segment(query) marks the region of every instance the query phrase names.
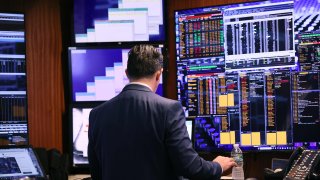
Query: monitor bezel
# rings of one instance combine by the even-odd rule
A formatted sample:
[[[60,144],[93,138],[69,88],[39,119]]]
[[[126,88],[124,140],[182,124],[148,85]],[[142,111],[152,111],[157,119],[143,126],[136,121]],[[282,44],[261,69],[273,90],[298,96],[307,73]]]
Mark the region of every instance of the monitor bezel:
[[[83,103],[79,103],[71,104],[69,107],[69,124],[70,129],[69,134],[69,150],[70,154],[69,158],[69,162],[71,162],[71,171],[75,173],[89,173],[89,163],[87,164],[75,164],[74,161],[74,153],[73,136],[73,130],[74,132],[73,125],[73,120],[74,122],[73,115],[73,109],[77,109],[77,108],[81,109],[92,108],[92,109],[104,103],[102,102],[93,102],[95,103],[89,102],[91,103],[85,102],[81,102]]]
[[[74,50],[93,50],[97,49],[98,50],[102,50],[107,49],[105,50],[112,49],[129,49],[133,47],[134,45],[126,46],[116,46],[118,47],[112,46],[99,46],[79,47],[69,47],[68,50],[68,70],[69,94],[69,102],[74,103],[85,103],[83,102],[98,103],[104,102],[107,100],[99,101],[76,101],[73,97],[73,88],[72,65],[72,60],[71,51]],[[149,44],[151,45],[158,48],[158,47],[161,48],[164,60],[163,67],[163,71],[162,78],[163,76],[162,83],[162,96],[165,97],[166,97],[166,91],[167,82],[166,84],[167,76],[167,63],[166,59],[167,59],[166,55],[167,49],[165,45],[163,44]]]

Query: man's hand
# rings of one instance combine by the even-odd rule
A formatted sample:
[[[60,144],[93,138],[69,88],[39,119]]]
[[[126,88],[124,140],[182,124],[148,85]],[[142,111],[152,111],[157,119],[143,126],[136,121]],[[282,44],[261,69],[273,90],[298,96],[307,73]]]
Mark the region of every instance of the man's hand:
[[[225,172],[227,172],[233,167],[237,165],[234,160],[234,159],[227,157],[221,156],[216,157],[213,161],[214,162],[215,162],[219,163],[223,170],[223,174]]]

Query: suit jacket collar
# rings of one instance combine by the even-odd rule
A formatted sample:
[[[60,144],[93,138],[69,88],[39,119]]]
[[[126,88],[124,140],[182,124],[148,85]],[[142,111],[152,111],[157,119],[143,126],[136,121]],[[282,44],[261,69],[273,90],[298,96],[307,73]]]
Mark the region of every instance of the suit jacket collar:
[[[147,84],[140,82],[131,82],[128,84],[139,84],[147,87],[151,90],[153,89]]]
[[[144,91],[148,92],[152,92],[148,87],[138,84],[130,84],[126,85],[123,89],[123,91],[132,90]]]

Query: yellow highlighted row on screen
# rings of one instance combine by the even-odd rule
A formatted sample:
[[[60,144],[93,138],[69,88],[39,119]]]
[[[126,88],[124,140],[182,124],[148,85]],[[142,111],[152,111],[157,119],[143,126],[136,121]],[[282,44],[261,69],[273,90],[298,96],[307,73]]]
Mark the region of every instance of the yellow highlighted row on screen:
[[[219,95],[219,107],[229,107],[234,106],[234,94],[232,93],[225,95]]]
[[[266,132],[266,137],[267,145],[286,145],[287,143],[287,136],[286,131],[277,131],[279,132],[267,133]],[[249,133],[245,133],[241,134],[241,143],[239,143],[243,146],[256,146],[261,145],[261,136],[260,132],[253,132]],[[235,144],[235,131],[231,131],[229,132],[220,132],[220,144]]]

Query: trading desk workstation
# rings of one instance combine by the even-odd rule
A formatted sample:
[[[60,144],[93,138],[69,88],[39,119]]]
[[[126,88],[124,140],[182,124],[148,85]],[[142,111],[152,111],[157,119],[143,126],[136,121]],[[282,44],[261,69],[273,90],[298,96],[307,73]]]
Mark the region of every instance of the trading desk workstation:
[[[21,0],[16,0],[0,8],[0,163],[0,178],[13,178],[30,177],[45,178],[50,177],[52,167],[47,155],[42,156],[34,148],[43,147],[47,150],[54,148],[60,152],[55,156],[63,168],[64,178],[75,179],[90,178],[87,147],[88,139],[89,113],[95,107],[119,94],[124,86],[129,82],[125,72],[130,48],[136,44],[151,44],[165,57],[163,76],[156,94],[177,100],[181,103],[185,111],[187,129],[195,150],[205,159],[211,160],[220,155],[229,156],[234,144],[239,144],[243,153],[245,178],[270,179],[319,179],[320,167],[320,33],[320,2],[316,0],[277,0],[255,1],[234,0],[224,2],[215,2],[186,0],[177,2],[166,0],[134,0],[110,1],[70,0],[61,4],[58,0],[26,3]],[[50,19],[59,31],[51,32]],[[46,104],[41,99],[48,96]],[[45,34],[39,32],[46,28]],[[44,8],[51,11],[39,11]]]

